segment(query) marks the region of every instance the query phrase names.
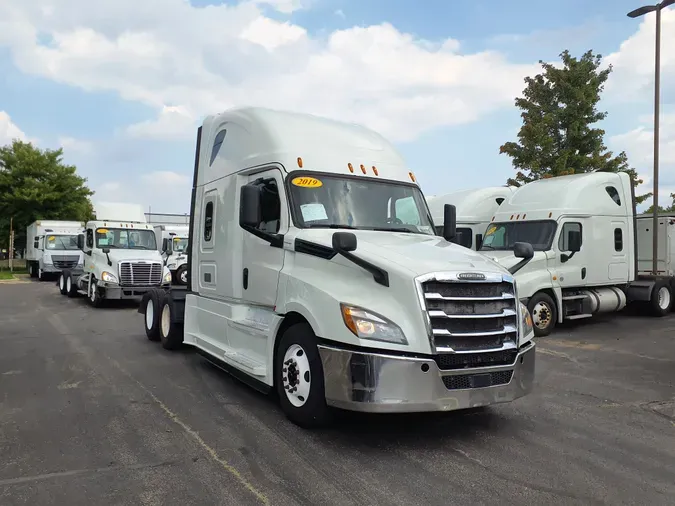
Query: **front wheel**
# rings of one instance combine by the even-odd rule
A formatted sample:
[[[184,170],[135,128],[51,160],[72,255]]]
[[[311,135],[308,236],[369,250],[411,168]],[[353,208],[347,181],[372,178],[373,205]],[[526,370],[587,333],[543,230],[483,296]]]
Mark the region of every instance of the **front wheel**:
[[[88,301],[91,306],[97,308],[101,306],[103,301],[100,291],[97,284],[97,280],[92,276],[89,283],[88,290]]]
[[[157,296],[153,293],[151,293],[145,302],[145,330],[147,338],[151,341],[159,341],[160,337],[159,322],[160,318],[159,309],[159,302]]]
[[[281,336],[279,346],[275,356],[275,384],[283,411],[292,422],[304,428],[314,428],[324,425],[329,421],[330,415],[325,396],[323,369],[316,342],[316,337],[310,326],[304,322],[290,326]]]
[[[670,312],[672,304],[672,293],[668,284],[664,281],[658,281],[653,288],[650,303],[651,309],[654,316],[660,317],[664,316]]]
[[[538,337],[548,336],[554,328],[557,321],[557,309],[554,301],[547,293],[539,292],[532,297],[528,303],[528,309],[532,315],[535,336]]]
[[[176,275],[175,275],[177,283],[181,285],[187,285],[187,277],[188,273],[187,269],[187,265],[183,265],[176,271]]]
[[[60,293],[63,295],[67,295],[66,278],[66,274],[62,271],[59,275],[58,284]]]

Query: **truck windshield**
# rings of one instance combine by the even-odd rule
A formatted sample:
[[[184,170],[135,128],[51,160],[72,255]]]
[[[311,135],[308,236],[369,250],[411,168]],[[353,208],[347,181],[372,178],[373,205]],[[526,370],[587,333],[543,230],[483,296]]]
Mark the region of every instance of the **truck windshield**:
[[[299,228],[340,228],[404,232],[434,235],[434,228],[423,196],[417,185],[380,181],[369,178],[341,177],[322,173],[295,177],[291,180],[290,191],[295,223]]]
[[[525,242],[530,243],[535,251],[546,251],[550,249],[556,229],[557,223],[552,220],[541,220],[537,221],[504,222],[490,224],[486,230],[480,251],[499,250],[512,250],[516,242]]]
[[[148,230],[116,229],[110,228],[98,228],[96,231],[96,248],[126,249],[140,249],[153,250],[157,249],[154,231]]]
[[[78,250],[78,246],[77,235],[49,235],[45,237],[45,249],[50,250]]]
[[[188,239],[186,238],[182,238],[174,237],[173,240],[173,245],[172,249],[174,253],[184,253],[187,247]]]

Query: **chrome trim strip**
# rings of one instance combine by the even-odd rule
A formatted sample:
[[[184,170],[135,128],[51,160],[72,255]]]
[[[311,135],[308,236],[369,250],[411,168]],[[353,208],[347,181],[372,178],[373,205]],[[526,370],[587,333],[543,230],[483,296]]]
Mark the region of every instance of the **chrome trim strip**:
[[[469,332],[465,333],[463,332],[459,333],[455,332],[451,333],[451,332],[445,329],[433,329],[433,335],[436,336],[468,337],[494,336],[517,332],[517,327],[509,325],[505,325],[502,330],[495,331],[481,332]]]
[[[425,299],[430,300],[462,301],[479,301],[508,300],[515,299],[515,294],[504,293],[499,297],[446,297],[439,294],[430,292],[431,293],[425,293]]]
[[[486,353],[504,351],[510,350],[517,349],[517,345],[512,342],[504,342],[501,347],[495,348],[489,348],[478,350],[473,349],[469,350],[455,350],[450,347],[436,347],[437,353],[448,354],[465,354]]]
[[[465,319],[483,319],[518,316],[517,315],[516,311],[506,308],[501,313],[483,314],[448,314],[441,310],[429,310],[428,312],[431,318]]]

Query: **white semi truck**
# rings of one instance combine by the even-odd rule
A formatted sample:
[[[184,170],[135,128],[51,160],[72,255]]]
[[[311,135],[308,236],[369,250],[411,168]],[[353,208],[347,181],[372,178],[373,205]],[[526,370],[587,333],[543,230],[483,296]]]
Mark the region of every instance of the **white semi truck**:
[[[214,363],[262,391],[276,390],[286,416],[305,428],[326,422],[330,407],[378,413],[448,411],[512,401],[531,392],[534,377],[535,349],[531,317],[520,302],[512,274],[532,257],[532,246],[520,242],[512,247],[521,264],[510,271],[481,254],[446,241],[455,237],[454,207],[446,206],[444,237],[438,237],[417,180],[392,145],[372,130],[308,115],[253,108],[240,108],[207,117],[198,131],[191,205],[187,289],[154,290],[143,296],[139,312],[143,313],[147,337],[170,349],[189,344]]]
[[[155,225],[154,228],[157,243],[165,264],[172,273],[173,282],[180,285],[186,285],[188,272],[187,257],[186,251],[188,242],[189,232],[189,226],[173,225]]]
[[[46,275],[59,273],[64,269],[73,269],[83,265],[83,253],[78,247],[77,238],[84,227],[84,223],[75,221],[39,220],[34,222],[27,227],[26,259],[29,272],[31,277],[43,280]]]
[[[534,258],[516,275],[519,297],[528,307],[533,319],[537,336],[549,335],[557,323],[569,320],[588,318],[598,313],[620,311],[629,303],[641,303],[649,308],[654,315],[661,316],[669,313],[674,288],[672,246],[675,239],[668,218],[660,220],[659,251],[659,275],[651,275],[652,219],[636,219],[633,187],[627,173],[594,172],[539,180],[522,186],[507,200],[502,203],[485,233],[480,252],[508,267],[518,262],[510,250],[517,241],[526,241],[534,247]]]
[[[84,252],[84,266],[80,268],[63,270],[59,277],[59,289],[61,294],[73,297],[80,291],[87,294],[87,299],[92,306],[99,307],[108,299],[127,299],[139,297],[151,289],[171,284],[171,272],[165,267],[157,245],[153,227],[146,223],[142,207],[132,204],[110,203],[100,203],[95,208],[96,219],[86,223],[84,232],[78,236],[78,248]]]
[[[427,199],[428,205],[438,233],[442,234],[444,205],[451,204],[455,206],[457,215],[457,234],[455,242],[460,245],[475,250],[480,249],[484,232],[494,216],[501,203],[512,195],[516,188],[508,186],[500,186],[475,189],[467,189],[436,196],[431,199]]]

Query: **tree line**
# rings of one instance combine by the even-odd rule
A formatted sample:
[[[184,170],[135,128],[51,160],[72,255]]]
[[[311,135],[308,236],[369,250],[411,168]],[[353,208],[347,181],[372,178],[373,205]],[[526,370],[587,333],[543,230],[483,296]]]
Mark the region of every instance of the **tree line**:
[[[514,105],[521,111],[522,125],[515,141],[505,142],[498,151],[510,157],[516,176],[507,179],[507,184],[517,186],[543,178],[595,171],[627,172],[635,187],[642,183],[635,169],[631,167],[624,151],[614,155],[604,144],[605,130],[593,126],[607,117],[607,112],[599,111],[598,106],[604,86],[612,71],[611,66],[601,70],[602,56],[590,50],[577,59],[566,50],[559,55],[562,63],[559,67],[539,60],[543,72],[525,79],[526,86]],[[87,179],[78,175],[76,167],[63,163],[63,149],[41,149],[28,142],[14,140],[11,144],[0,148],[0,249],[7,249],[9,242],[10,219],[15,231],[15,249],[20,250],[25,247],[26,227],[37,219],[88,221],[94,216],[90,198],[94,193],[87,185]],[[635,196],[638,204],[651,197],[652,192]],[[675,211],[675,194],[671,194],[674,202],[668,207],[660,207],[660,211]]]

